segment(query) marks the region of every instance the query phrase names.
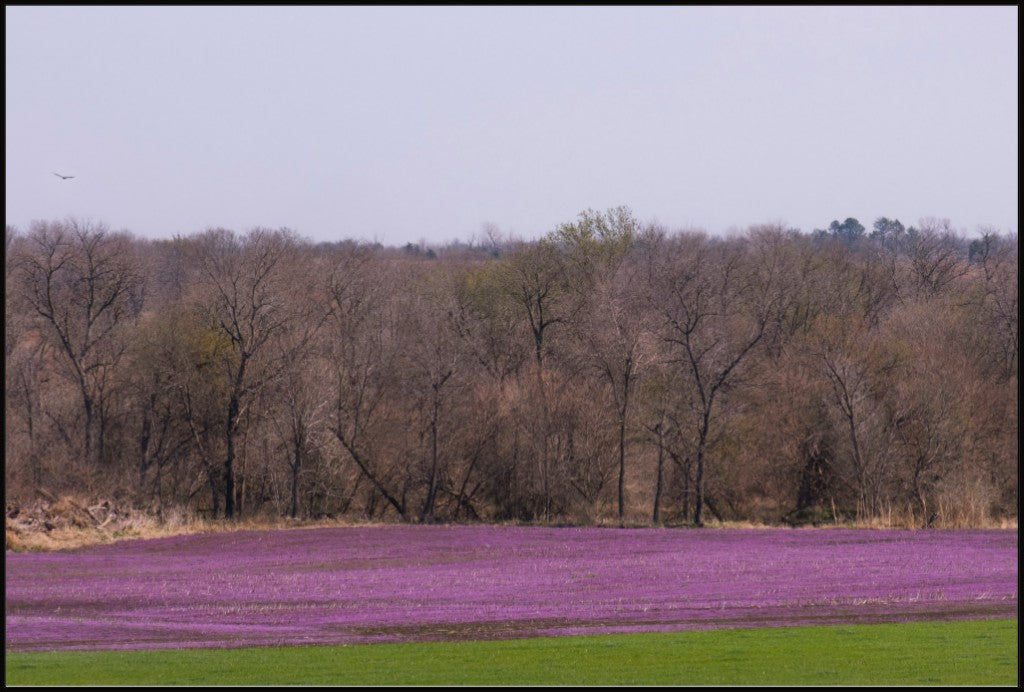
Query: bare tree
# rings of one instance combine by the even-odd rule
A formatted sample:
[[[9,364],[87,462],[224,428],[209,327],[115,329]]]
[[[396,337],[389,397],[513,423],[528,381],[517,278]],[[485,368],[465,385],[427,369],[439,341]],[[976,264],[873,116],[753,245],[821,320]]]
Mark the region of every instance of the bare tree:
[[[481,368],[494,382],[501,383],[518,376],[530,356],[529,348],[524,346],[519,331],[519,308],[507,290],[506,268],[499,260],[492,260],[480,265],[459,266],[454,269],[450,278],[449,319],[450,327],[462,344],[468,358]]]
[[[331,419],[331,431],[344,451],[379,496],[404,520],[409,519],[409,474],[396,461],[407,451],[408,424],[394,394],[399,385],[398,373],[402,367],[403,347],[399,337],[402,332],[402,314],[398,297],[399,284],[397,278],[382,261],[371,261],[362,250],[340,258],[328,279],[327,289],[331,306],[331,316],[329,324],[330,356],[334,369],[334,392]]]
[[[617,500],[619,521],[625,520],[626,504],[625,491],[627,432],[637,382],[649,360],[651,349],[647,314],[640,299],[635,266],[621,265],[613,273],[598,280],[590,293],[590,306],[584,319],[578,321],[581,341],[585,344],[585,357],[600,375],[610,391],[615,413],[617,431],[618,465]]]
[[[854,218],[812,237],[775,225],[724,238],[640,226],[625,206],[603,212],[587,211],[533,243],[491,234],[479,243],[391,248],[348,241],[310,244],[285,231],[212,231],[166,241],[146,241],[77,221],[36,224],[25,234],[8,227],[5,306],[6,480],[13,493],[101,493],[162,511],[176,503],[221,517],[268,511],[295,516],[352,513],[409,520],[627,521],[644,505],[652,522],[731,517],[792,522],[891,518],[920,525],[974,525],[1017,511],[1018,241],[988,229],[969,243],[942,221],[925,221],[916,229],[879,217],[869,239]]]
[[[541,488],[541,515],[547,519],[552,513],[553,476],[556,463],[554,456],[555,446],[552,415],[546,359],[551,350],[551,330],[557,325],[564,325],[569,317],[564,268],[557,248],[548,240],[541,240],[537,244],[519,249],[506,257],[503,264],[502,286],[508,297],[516,306],[532,337],[534,360],[532,370],[534,391],[540,404],[539,420],[527,428],[526,433],[535,440],[535,455]]]
[[[1002,379],[1007,380],[1017,375],[1019,367],[1019,305],[1018,282],[1018,248],[1016,235],[1004,237],[988,229],[982,236],[971,244],[971,260],[981,271],[981,292],[975,297],[976,312],[982,323],[972,331],[981,343],[980,351],[989,355]]]
[[[277,376],[269,380],[263,391],[265,418],[273,432],[274,444],[284,450],[290,479],[288,515],[296,519],[300,512],[300,483],[312,470],[308,462],[321,457],[329,431],[329,421],[332,398],[332,367],[329,356],[329,349],[323,338],[330,315],[330,306],[321,289],[319,275],[330,271],[326,263],[312,257],[305,265],[308,270],[292,278],[284,299],[285,309],[292,314],[287,328],[278,332],[268,346],[272,361],[281,365]],[[277,465],[264,460],[272,469]]]
[[[924,219],[919,229],[914,229],[905,243],[909,258],[911,290],[915,296],[934,297],[947,290],[958,279],[966,274],[968,269],[967,259],[960,247],[961,243],[946,220]]]
[[[136,495],[139,500],[154,499],[158,516],[162,517],[165,504],[165,487],[174,465],[179,466],[175,475],[179,477],[188,473],[184,466],[195,441],[192,431],[212,426],[208,420],[198,420],[195,398],[201,389],[206,388],[205,399],[210,403],[215,397],[209,372],[202,372],[211,348],[216,348],[214,343],[203,343],[203,332],[184,310],[167,308],[160,317],[143,321],[137,329],[131,344],[131,365],[127,373],[129,384],[127,388],[128,402],[133,414],[134,437],[136,445],[131,456],[137,459],[137,476]],[[212,500],[219,503],[219,495],[214,491]],[[212,465],[207,464],[205,471],[212,474]]]
[[[308,460],[322,445],[321,439],[324,431],[328,430],[331,399],[329,388],[331,370],[329,362],[312,354],[301,354],[286,365],[272,393],[279,405],[271,416],[272,425],[276,428],[278,437],[287,451],[287,463],[290,479],[288,515],[296,519],[299,515],[300,481]]]
[[[658,353],[656,360],[652,360],[647,373],[639,383],[638,398],[641,419],[647,442],[655,447],[656,453],[651,520],[656,524],[662,523],[662,508],[669,486],[669,470],[675,469],[675,480],[682,494],[682,516],[689,516],[689,503],[691,467],[690,459],[683,449],[682,434],[687,427],[680,417],[694,408],[690,402],[684,400],[690,392],[686,382],[682,381],[680,370],[671,366],[664,354]],[[667,466],[666,461],[672,461],[672,467]]]
[[[663,337],[673,349],[673,361],[688,373],[699,403],[696,447],[694,524],[702,525],[705,502],[705,470],[717,402],[727,388],[735,384],[740,374],[740,368],[780,320],[786,309],[787,294],[778,251],[780,241],[758,242],[742,239],[727,243],[711,241],[704,235],[687,234],[666,249],[666,262],[661,279]]]
[[[550,334],[553,326],[565,324],[571,313],[567,293],[565,269],[556,246],[549,240],[543,239],[535,244],[518,248],[507,256],[502,264],[503,274],[500,280],[504,292],[518,308],[532,337],[534,358],[538,373],[543,370],[545,358],[550,349]]]
[[[836,439],[844,441],[839,460],[848,463],[835,466],[838,475],[856,492],[858,518],[878,516],[885,485],[892,472],[892,460],[886,452],[892,441],[885,399],[886,383],[894,376],[901,362],[897,353],[889,348],[884,337],[853,317],[829,316],[820,320],[814,332],[810,355],[828,386],[826,405],[836,416],[836,424],[841,432]]]
[[[576,295],[573,324],[577,339],[585,344],[586,357],[608,385],[614,405],[618,436],[618,479],[617,492],[619,522],[625,519],[626,435],[633,391],[646,355],[641,343],[648,333],[642,302],[639,298],[636,277],[639,269],[625,261],[639,233],[639,225],[628,208],[620,207],[601,214],[587,209],[575,222],[563,224],[549,237],[564,254],[568,286]]]
[[[450,419],[454,403],[460,395],[465,375],[455,335],[446,316],[448,311],[442,275],[436,284],[425,290],[426,295],[411,297],[404,304],[407,347],[406,385],[413,411],[412,419],[419,423],[418,439],[422,440],[423,478],[425,494],[419,513],[419,521],[433,520],[439,493],[446,489],[455,425]]]
[[[53,346],[60,359],[60,372],[77,390],[83,417],[77,452],[92,467],[108,457],[105,447],[116,370],[126,350],[125,333],[141,312],[144,281],[136,266],[130,237],[123,233],[111,233],[105,227],[72,219],[66,222],[33,224],[26,241],[12,257],[21,297],[37,320],[41,333]]]
[[[289,329],[294,321],[294,314],[287,305],[288,283],[298,270],[295,260],[296,240],[291,232],[256,229],[244,236],[222,229],[214,229],[198,237],[194,245],[198,301],[210,325],[226,337],[231,345],[220,362],[228,391],[224,433],[225,447],[223,465],[225,517],[234,518],[236,503],[235,475],[236,443],[241,416],[260,388],[278,373],[287,356],[270,348],[273,340]]]

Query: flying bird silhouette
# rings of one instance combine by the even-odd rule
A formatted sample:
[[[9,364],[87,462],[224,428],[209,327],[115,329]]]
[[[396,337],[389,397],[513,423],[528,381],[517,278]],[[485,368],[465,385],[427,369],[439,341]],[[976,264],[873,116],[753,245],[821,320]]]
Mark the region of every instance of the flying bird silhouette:
[[[54,172],[54,175],[59,177],[63,180],[74,178],[75,176],[68,175],[64,175]]]

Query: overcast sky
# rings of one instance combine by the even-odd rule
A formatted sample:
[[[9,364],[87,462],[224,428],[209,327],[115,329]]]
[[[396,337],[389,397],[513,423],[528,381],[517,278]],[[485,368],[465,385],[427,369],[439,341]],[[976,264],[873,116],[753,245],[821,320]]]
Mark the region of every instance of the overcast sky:
[[[967,234],[986,224],[1004,232],[1018,229],[1018,8],[1008,6],[892,8],[562,7],[247,7],[6,7],[6,223],[25,230],[33,220],[88,219],[147,237],[169,237],[219,226],[245,231],[255,226],[288,227],[313,240],[361,239],[393,244],[469,240],[486,222],[525,238],[537,237],[582,212],[627,204],[640,220],[722,233],[760,223],[781,222],[807,231],[853,215],[868,227],[880,215],[915,224],[923,217],[946,218]]]

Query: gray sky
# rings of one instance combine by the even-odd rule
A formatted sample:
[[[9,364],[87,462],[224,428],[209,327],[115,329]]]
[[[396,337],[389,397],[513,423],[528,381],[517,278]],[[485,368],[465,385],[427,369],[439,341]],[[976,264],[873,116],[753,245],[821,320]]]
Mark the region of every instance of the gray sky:
[[[317,241],[356,238],[396,244],[470,239],[486,222],[525,238],[537,237],[586,209],[629,205],[640,220],[718,232],[776,221],[807,231],[853,215],[868,227],[880,215],[915,224],[923,217],[943,217],[968,234],[985,224],[1004,232],[1018,229],[1018,8],[1010,7],[838,8],[617,7],[249,7],[6,7],[6,223],[24,229],[34,220],[89,219],[150,238],[194,233],[210,227],[286,226]],[[63,182],[53,172],[77,176]]]

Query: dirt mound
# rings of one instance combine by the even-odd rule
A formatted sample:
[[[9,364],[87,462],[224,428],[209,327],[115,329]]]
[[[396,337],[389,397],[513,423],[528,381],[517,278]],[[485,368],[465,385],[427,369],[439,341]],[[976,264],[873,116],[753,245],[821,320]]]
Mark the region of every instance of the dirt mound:
[[[120,506],[108,500],[91,502],[67,495],[58,498],[40,491],[39,498],[28,504],[7,503],[5,522],[5,546],[7,550],[23,550],[38,547],[48,548],[59,547],[70,541],[72,547],[83,542],[71,537],[89,538],[88,542],[102,542],[113,539],[117,534],[134,525],[136,511],[127,506]]]

